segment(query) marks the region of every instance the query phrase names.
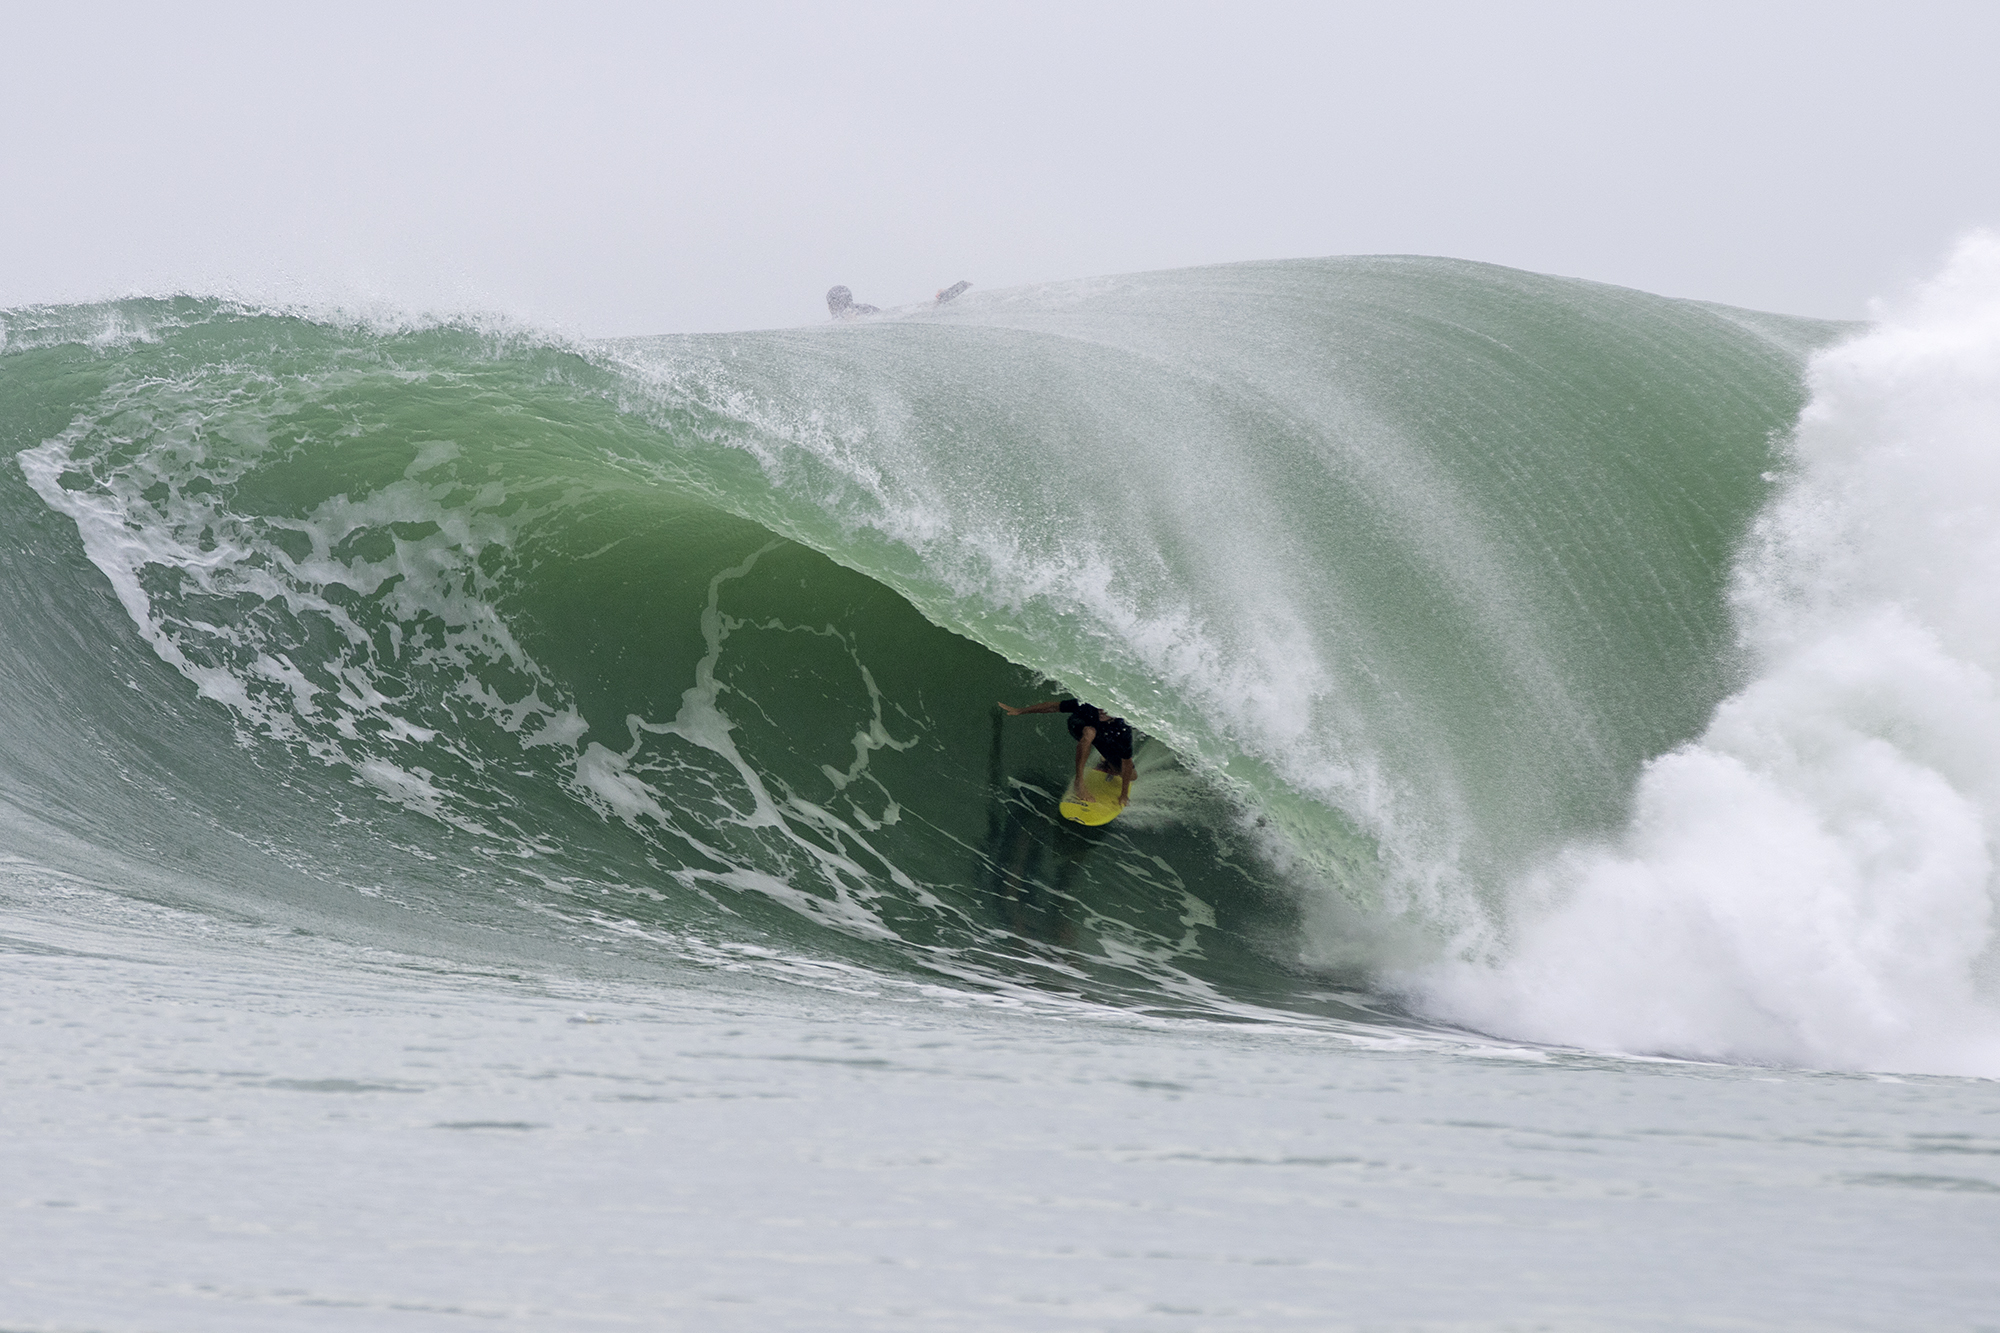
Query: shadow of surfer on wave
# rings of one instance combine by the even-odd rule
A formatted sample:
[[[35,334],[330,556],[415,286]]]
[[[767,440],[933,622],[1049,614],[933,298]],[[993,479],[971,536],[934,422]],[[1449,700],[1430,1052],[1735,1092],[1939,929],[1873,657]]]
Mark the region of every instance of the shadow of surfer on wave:
[[[1077,931],[1068,906],[1076,902],[1074,882],[1098,844],[1096,835],[1069,824],[1056,824],[1024,798],[1029,791],[1046,798],[1048,788],[1041,782],[1009,783],[1004,760],[1004,718],[994,714],[989,765],[989,800],[986,862],[991,899],[1005,928],[1015,935],[1067,949],[1075,948]]]
[[[831,317],[836,320],[847,320],[880,313],[879,307],[855,301],[850,289],[844,285],[836,285],[827,292],[826,299]],[[971,287],[970,282],[962,280],[949,287],[939,290],[935,295],[934,304],[943,305],[953,300]]]

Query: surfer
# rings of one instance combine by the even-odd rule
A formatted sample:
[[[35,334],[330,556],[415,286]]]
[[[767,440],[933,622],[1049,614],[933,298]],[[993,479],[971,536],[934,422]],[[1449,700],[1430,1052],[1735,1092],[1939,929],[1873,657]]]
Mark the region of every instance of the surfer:
[[[1059,712],[1068,714],[1068,729],[1078,743],[1075,758],[1074,791],[1079,802],[1090,800],[1085,788],[1084,779],[1089,753],[1094,746],[1101,757],[1100,771],[1123,780],[1118,801],[1121,808],[1129,802],[1130,788],[1137,775],[1133,760],[1134,742],[1132,730],[1124,719],[1110,715],[1108,711],[1072,698],[1063,698],[1020,708],[1001,703],[997,705],[1010,716]]]
[[[826,298],[831,316],[838,321],[879,313],[879,307],[855,302],[850,289],[843,285],[837,285],[828,291]],[[970,288],[972,283],[963,280],[937,292],[934,303],[941,305],[951,302]]]
[[[851,319],[859,316],[879,313],[879,309],[871,305],[856,303],[849,288],[843,285],[836,285],[827,292],[826,300],[831,316],[835,319]]]

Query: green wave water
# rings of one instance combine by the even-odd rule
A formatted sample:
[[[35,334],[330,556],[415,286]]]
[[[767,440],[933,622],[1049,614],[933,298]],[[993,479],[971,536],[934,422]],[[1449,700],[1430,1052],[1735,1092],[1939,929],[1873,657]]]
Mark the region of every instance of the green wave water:
[[[1251,264],[989,293],[848,326],[584,343],[503,325],[361,319],[182,298],[7,312],[0,356],[0,516],[8,562],[0,587],[0,793],[49,858],[113,856],[162,868],[162,892],[263,921],[701,965],[787,960],[1182,1014],[1355,1013],[1407,994],[1393,980],[1508,926],[1508,887],[1561,847],[1620,827],[1644,764],[1694,739],[1745,674],[1727,593],[1739,551],[1784,468],[1810,355],[1848,330],[1456,261],[1385,258]],[[1066,689],[1122,712],[1147,736],[1132,812],[1094,836],[1052,817],[1069,754],[1061,728],[993,710]]]

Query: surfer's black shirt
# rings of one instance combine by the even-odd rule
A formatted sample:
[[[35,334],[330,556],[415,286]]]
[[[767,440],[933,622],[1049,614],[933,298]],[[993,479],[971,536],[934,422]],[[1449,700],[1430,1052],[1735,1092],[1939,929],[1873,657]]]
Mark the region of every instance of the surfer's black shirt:
[[[1073,738],[1081,739],[1081,732],[1086,725],[1097,729],[1093,745],[1106,760],[1115,763],[1131,758],[1134,752],[1134,737],[1129,724],[1122,718],[1093,719],[1100,709],[1072,698],[1060,700],[1058,710],[1069,715],[1067,725]]]

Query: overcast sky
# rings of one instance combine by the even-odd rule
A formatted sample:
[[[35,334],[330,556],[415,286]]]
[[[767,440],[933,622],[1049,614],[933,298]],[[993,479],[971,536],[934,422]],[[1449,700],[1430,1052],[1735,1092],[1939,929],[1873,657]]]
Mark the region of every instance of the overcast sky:
[[[7,57],[0,159],[0,305],[174,290],[495,309],[593,334],[745,328],[821,321],[830,284],[884,306],[919,299],[961,277],[983,287],[1236,260],[1355,253],[1440,253],[1784,312],[1851,317],[1935,265],[1954,236],[2000,218],[2000,3],[1308,4],[587,4],[59,5],[0,0]]]

